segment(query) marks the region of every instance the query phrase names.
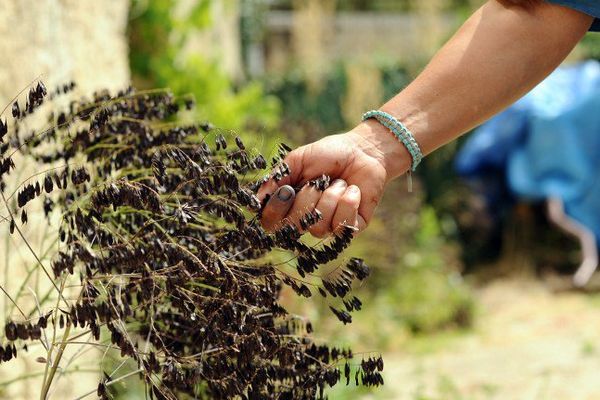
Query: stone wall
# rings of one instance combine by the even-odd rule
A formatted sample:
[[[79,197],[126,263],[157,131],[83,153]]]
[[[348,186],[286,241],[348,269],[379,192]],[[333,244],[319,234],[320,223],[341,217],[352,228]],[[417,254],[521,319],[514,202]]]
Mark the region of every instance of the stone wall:
[[[121,88],[129,83],[128,49],[125,34],[128,16],[129,0],[3,0],[0,9],[0,84],[0,106],[5,105],[17,93],[35,79],[39,77],[51,88],[60,83],[72,80],[77,81],[80,94],[88,94],[99,88]]]
[[[308,40],[295,26],[298,22],[307,23],[300,19],[292,11],[269,11],[266,21],[266,37],[264,53],[265,73],[274,73],[285,72],[299,63],[303,65],[309,62],[317,62],[319,68],[327,68],[340,61],[381,62],[401,63],[407,65],[415,64],[421,66],[457,27],[460,21],[456,16],[438,11],[434,12],[424,6],[413,13],[349,12],[339,12],[319,17],[317,22],[326,27],[319,30],[322,34],[320,38],[311,40],[319,42],[320,56],[313,55],[309,60],[303,53],[297,54],[298,47],[293,44]]]
[[[128,85],[130,80],[126,31],[128,18],[129,0],[0,0],[0,112],[18,92],[27,87],[30,82],[40,77],[51,91],[57,84],[72,80],[78,83],[77,94],[89,96],[93,91],[101,88],[118,89]],[[104,349],[91,347],[79,353],[80,346],[67,346],[64,356],[59,369],[49,395],[50,399],[71,399],[95,390],[101,375],[100,366]],[[31,345],[28,351],[19,350],[19,359],[0,365],[0,399],[26,400],[39,398],[45,365],[35,360],[39,357],[48,357],[41,345]],[[16,294],[28,271],[37,265],[23,240],[8,234],[7,222],[0,221],[0,285],[12,295]],[[48,226],[41,211],[29,212],[29,223],[22,227],[23,234],[34,249],[49,249]],[[32,309],[36,302],[51,286],[38,268],[18,303],[26,309]],[[17,312],[7,316],[11,304],[4,295],[0,295],[0,323],[3,329],[5,318],[21,318]],[[10,176],[20,182],[36,170],[36,166],[29,164],[26,169]],[[51,250],[48,257],[42,257],[42,262],[48,267],[52,254]],[[0,216],[5,214],[5,207],[0,204]],[[103,367],[111,368],[107,359]],[[53,221],[52,227],[58,226],[59,221]],[[48,334],[53,334],[50,324]],[[23,107],[24,94],[20,99]],[[3,383],[14,381],[8,385]]]

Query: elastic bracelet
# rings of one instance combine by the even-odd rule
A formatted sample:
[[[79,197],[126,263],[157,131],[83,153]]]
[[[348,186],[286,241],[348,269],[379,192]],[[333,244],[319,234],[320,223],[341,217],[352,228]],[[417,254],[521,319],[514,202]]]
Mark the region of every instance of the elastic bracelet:
[[[412,133],[397,119],[391,115],[383,111],[377,110],[372,110],[363,114],[362,121],[372,118],[378,121],[382,125],[391,131],[402,143],[406,148],[411,156],[412,161],[411,164],[411,170],[415,171],[418,165],[423,158],[422,152]]]

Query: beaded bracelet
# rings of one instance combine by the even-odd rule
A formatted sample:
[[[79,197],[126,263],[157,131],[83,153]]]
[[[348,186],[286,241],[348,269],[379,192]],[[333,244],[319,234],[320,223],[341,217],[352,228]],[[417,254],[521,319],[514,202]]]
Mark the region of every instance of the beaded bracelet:
[[[372,118],[376,119],[379,123],[391,131],[402,143],[406,148],[411,156],[411,168],[407,174],[407,181],[408,191],[412,193],[412,176],[411,171],[414,171],[423,158],[422,152],[412,133],[397,119],[391,115],[383,111],[377,110],[371,110],[362,115],[362,121]]]
[[[362,115],[362,121],[372,118],[377,120],[382,125],[390,130],[402,143],[406,147],[412,158],[411,170],[414,171],[423,158],[422,152],[412,133],[397,119],[391,115],[383,111],[377,110],[371,110]]]

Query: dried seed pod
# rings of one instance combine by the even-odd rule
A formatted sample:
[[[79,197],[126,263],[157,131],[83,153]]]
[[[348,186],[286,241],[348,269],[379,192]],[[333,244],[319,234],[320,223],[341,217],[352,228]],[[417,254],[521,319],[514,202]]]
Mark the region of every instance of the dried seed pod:
[[[30,328],[31,327],[24,323],[20,323],[22,324],[16,324],[17,330],[17,337],[24,340],[30,337],[29,332]]]
[[[48,175],[46,175],[44,179],[44,188],[46,192],[47,193],[48,193],[52,192],[53,188],[53,183],[52,178]]]
[[[14,322],[10,321],[5,326],[5,335],[7,339],[7,340],[12,341],[16,340],[18,337],[17,326]]]
[[[8,131],[8,125],[6,121],[6,119],[5,118],[3,122],[1,118],[0,120],[0,142],[1,142]]]
[[[242,139],[238,136],[236,136],[235,139],[236,144],[239,149],[244,150],[245,150],[245,145],[243,143]]]
[[[20,115],[20,108],[18,102],[19,101],[15,101],[12,106],[12,114],[13,118],[18,118]]]
[[[376,361],[377,369],[379,372],[383,371],[384,365],[384,364],[383,360],[381,356],[379,356]]]
[[[370,272],[368,267],[363,260],[356,258],[352,258],[347,264],[347,268],[354,273],[359,280],[364,280],[369,276]]]
[[[331,306],[329,306],[330,310],[335,314],[337,318],[345,324],[351,323],[352,319],[351,315],[347,312],[343,310],[338,310]]]

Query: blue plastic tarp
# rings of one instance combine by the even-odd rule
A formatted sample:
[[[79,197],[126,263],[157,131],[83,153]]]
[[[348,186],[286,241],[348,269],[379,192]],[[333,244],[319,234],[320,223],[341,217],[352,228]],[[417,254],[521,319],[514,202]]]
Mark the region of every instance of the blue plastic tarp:
[[[478,128],[468,139],[457,155],[455,167],[459,175],[476,181],[491,176],[504,177],[508,193],[518,199],[537,200],[555,197],[563,200],[567,214],[590,229],[600,239],[600,63],[592,60],[572,66],[560,68],[519,101]],[[501,200],[494,195],[498,190],[491,184],[488,196],[492,207]]]

